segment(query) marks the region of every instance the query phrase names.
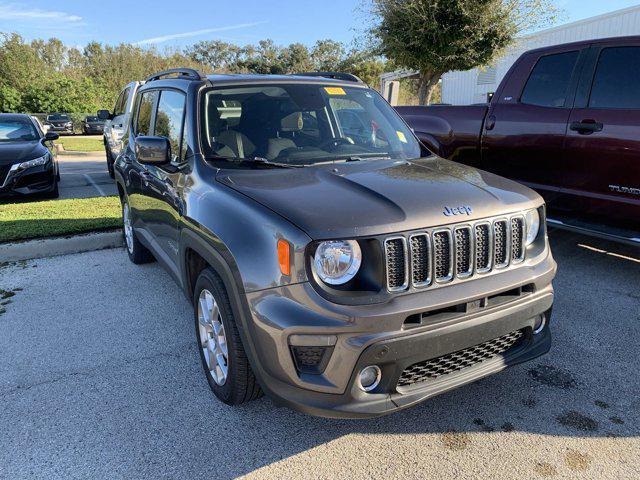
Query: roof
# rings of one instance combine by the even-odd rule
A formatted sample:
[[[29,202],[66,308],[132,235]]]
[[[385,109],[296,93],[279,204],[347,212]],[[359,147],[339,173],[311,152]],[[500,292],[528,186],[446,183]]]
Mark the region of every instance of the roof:
[[[556,44],[544,46],[533,49],[526,50],[527,53],[549,50],[560,47],[564,48],[567,47],[580,47],[592,44],[619,44],[627,42],[632,43],[640,42],[640,36],[624,36],[620,37],[610,37],[582,40],[574,42]]]
[[[255,74],[212,74],[206,77],[212,84],[236,84],[259,83],[281,83],[332,84],[346,86],[367,86],[363,84],[353,81],[340,80],[319,76],[291,75]]]
[[[0,113],[0,119],[5,120],[18,120],[31,119],[31,116],[27,114],[15,113]]]
[[[630,7],[613,11],[579,20],[551,27],[546,29],[540,30],[523,35],[518,38],[526,38],[535,37],[540,35],[578,26],[600,21],[610,18],[627,14],[635,11],[640,12],[640,5],[636,5]]]

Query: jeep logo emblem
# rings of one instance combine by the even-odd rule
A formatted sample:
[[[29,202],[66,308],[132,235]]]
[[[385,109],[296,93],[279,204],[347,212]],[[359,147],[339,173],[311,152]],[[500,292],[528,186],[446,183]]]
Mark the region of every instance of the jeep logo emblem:
[[[472,209],[471,207],[467,205],[462,205],[464,206],[453,207],[445,206],[444,209],[443,214],[446,216],[450,216],[461,215],[465,214],[469,216],[472,214]]]

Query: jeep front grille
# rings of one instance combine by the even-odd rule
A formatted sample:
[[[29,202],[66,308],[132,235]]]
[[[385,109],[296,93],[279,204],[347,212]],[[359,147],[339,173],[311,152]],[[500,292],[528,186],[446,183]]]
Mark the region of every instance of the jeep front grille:
[[[423,288],[436,284],[442,284],[499,269],[503,269],[511,265],[522,262],[525,257],[525,222],[523,215],[513,215],[508,217],[504,217],[424,231],[389,237],[383,242],[386,261],[387,290],[391,292],[403,291],[409,288]]]
[[[514,348],[520,346],[525,337],[523,330],[518,330],[480,344],[435,358],[416,363],[406,368],[401,374],[397,384],[398,387],[405,387],[418,383],[436,379],[442,376],[457,372],[505,354]]]
[[[406,241],[404,237],[393,237],[385,240],[385,253],[387,261],[387,286],[390,291],[396,291],[405,289],[408,285],[407,270],[407,252]]]

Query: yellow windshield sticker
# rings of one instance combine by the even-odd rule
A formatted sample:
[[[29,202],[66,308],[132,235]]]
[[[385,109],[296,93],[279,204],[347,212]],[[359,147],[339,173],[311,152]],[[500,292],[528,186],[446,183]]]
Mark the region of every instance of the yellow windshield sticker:
[[[396,131],[398,137],[400,141],[404,143],[408,143],[406,137],[404,133],[400,131]]]
[[[330,95],[346,95],[346,93],[344,89],[340,87],[324,87],[325,91]]]

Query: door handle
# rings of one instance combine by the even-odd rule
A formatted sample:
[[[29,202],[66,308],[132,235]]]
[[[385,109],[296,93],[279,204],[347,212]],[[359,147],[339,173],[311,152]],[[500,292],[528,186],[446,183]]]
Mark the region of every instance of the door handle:
[[[148,186],[150,181],[151,177],[150,173],[148,171],[144,170],[145,171],[141,171],[140,174],[139,174],[145,186]]]
[[[494,115],[490,115],[489,117],[488,115],[485,125],[485,129],[488,131],[492,130],[495,126],[496,118]]]
[[[570,129],[577,132],[581,134],[590,134],[596,132],[602,131],[604,124],[590,120],[585,120],[581,122],[572,122],[570,125]]]

